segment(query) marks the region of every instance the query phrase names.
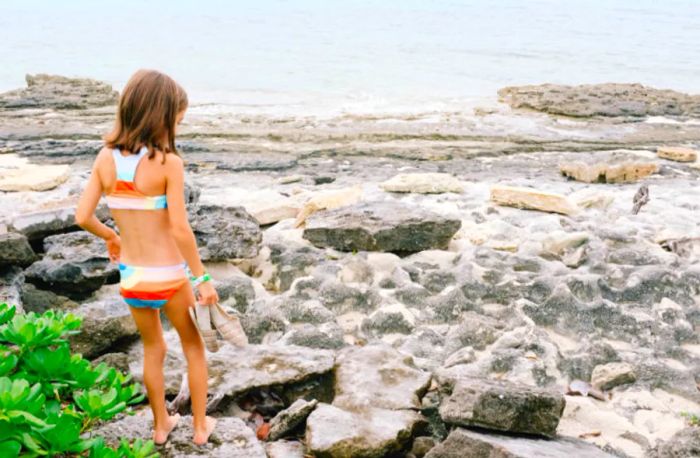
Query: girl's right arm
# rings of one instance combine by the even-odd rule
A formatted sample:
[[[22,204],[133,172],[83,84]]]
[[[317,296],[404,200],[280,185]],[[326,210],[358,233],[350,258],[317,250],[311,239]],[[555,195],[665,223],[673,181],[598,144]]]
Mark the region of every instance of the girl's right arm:
[[[169,218],[173,237],[181,254],[195,277],[201,277],[206,272],[200,257],[197,247],[196,240],[188,220],[184,194],[184,165],[181,157],[170,155],[165,163],[166,171],[166,192]],[[202,282],[197,287],[202,305],[214,305],[218,300],[218,296],[210,281]]]

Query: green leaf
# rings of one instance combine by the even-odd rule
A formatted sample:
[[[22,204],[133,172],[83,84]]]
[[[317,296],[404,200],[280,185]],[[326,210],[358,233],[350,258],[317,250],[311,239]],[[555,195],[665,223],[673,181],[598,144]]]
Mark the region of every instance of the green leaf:
[[[21,446],[20,442],[13,440],[6,441],[0,442],[0,456],[7,458],[14,458],[18,457],[20,452]]]

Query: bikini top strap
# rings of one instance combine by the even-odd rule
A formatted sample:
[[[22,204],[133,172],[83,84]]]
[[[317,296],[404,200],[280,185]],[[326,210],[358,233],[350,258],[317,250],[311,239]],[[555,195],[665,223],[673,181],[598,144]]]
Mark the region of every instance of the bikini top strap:
[[[129,182],[133,182],[136,169],[141,159],[145,156],[148,151],[148,148],[144,146],[139,151],[139,153],[127,156],[123,156],[119,148],[113,149],[113,156],[115,163],[117,176],[117,180]]]

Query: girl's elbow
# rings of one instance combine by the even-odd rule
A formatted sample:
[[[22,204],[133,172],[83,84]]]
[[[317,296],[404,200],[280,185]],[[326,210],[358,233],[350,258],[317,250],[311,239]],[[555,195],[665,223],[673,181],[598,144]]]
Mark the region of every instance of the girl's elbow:
[[[91,215],[87,214],[84,212],[80,211],[76,211],[74,217],[76,224],[82,228],[84,228],[89,222],[91,218]]]

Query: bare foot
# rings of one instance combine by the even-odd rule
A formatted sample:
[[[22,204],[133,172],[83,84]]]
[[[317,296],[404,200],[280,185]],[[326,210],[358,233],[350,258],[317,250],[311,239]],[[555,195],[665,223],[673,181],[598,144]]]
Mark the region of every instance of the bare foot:
[[[178,423],[180,419],[180,414],[176,414],[169,417],[165,428],[155,429],[153,435],[153,439],[156,445],[161,445],[165,443],[168,439],[169,434],[174,430]]]
[[[195,445],[205,445],[208,441],[210,436],[214,430],[217,422],[214,418],[207,416],[205,420],[205,428],[202,430],[195,429],[193,441]]]

